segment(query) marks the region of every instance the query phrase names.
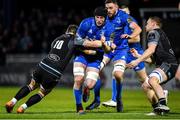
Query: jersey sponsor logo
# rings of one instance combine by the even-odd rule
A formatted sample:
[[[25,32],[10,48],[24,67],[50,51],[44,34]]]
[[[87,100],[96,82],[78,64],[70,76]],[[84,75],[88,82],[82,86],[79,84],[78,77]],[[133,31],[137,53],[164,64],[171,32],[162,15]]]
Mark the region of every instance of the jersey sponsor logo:
[[[49,54],[48,57],[50,60],[55,61],[59,61],[60,59],[60,57],[58,55],[54,54]]]
[[[115,27],[115,30],[121,30],[123,28],[121,27]]]
[[[174,55],[174,51],[171,49],[169,49],[169,52]]]

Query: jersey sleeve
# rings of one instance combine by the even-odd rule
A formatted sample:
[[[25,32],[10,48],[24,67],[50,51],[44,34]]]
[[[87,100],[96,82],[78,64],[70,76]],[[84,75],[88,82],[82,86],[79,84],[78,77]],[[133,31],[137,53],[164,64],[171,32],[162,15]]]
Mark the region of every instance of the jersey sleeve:
[[[82,38],[78,36],[76,36],[74,40],[75,47],[76,46],[83,46],[83,44],[85,40],[85,39]]]
[[[122,18],[121,16],[121,21],[123,22],[124,26],[130,26],[130,23],[135,22],[137,23],[135,19],[131,16],[123,11],[121,11],[122,13],[121,14]]]
[[[159,33],[157,31],[153,30],[154,31],[150,31],[147,36],[148,44],[156,44],[157,45],[160,37]]]

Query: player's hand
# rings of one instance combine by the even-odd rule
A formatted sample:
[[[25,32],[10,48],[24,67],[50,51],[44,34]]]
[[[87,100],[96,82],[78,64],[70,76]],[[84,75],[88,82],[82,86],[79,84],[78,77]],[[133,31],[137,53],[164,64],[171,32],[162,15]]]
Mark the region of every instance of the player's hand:
[[[112,50],[115,50],[117,46],[113,43],[111,43],[111,46]]]
[[[137,50],[133,48],[131,48],[130,51],[133,56],[137,58],[139,57],[139,54]]]
[[[123,34],[122,33],[121,38],[125,38],[129,39],[133,38],[129,35],[127,34]]]
[[[101,42],[104,44],[106,40],[105,36],[101,36]]]
[[[134,60],[132,61],[128,64],[126,66],[131,69],[132,68],[136,67],[139,63],[137,60]]]

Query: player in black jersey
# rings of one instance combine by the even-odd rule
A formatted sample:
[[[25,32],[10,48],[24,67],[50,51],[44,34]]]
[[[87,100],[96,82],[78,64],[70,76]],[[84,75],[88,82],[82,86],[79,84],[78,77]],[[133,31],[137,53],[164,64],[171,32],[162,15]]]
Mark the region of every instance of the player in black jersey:
[[[128,64],[129,67],[131,68],[135,67],[138,63],[145,60],[152,55],[154,56],[155,60],[156,69],[149,75],[149,80],[145,81],[142,86],[145,92],[149,89],[153,89],[155,93],[157,98],[153,98],[150,100],[152,103],[152,100],[154,104],[152,105],[154,109],[154,112],[159,113],[169,112],[170,109],[169,108],[166,103],[165,96],[163,92],[163,87],[162,89],[161,84],[163,84],[172,79],[175,75],[176,71],[178,67],[178,63],[175,56],[171,46],[170,42],[168,38],[164,32],[161,28],[162,25],[161,20],[159,17],[150,17],[147,22],[146,29],[146,30],[148,33],[147,35],[148,47],[145,51],[144,54],[137,59]]]
[[[109,49],[105,42],[103,41],[96,40],[94,41],[90,41],[86,39],[76,39],[76,32],[78,27],[75,25],[70,25],[67,29],[66,33],[58,37],[53,41],[51,45],[51,49],[48,55],[43,58],[38,64],[32,74],[32,78],[30,84],[25,86],[20,89],[14,97],[10,101],[6,103],[5,107],[7,112],[10,113],[12,112],[13,108],[17,102],[18,101],[26,96],[32,91],[36,89],[37,87],[41,87],[38,93],[32,96],[28,99],[26,103],[22,104],[17,110],[17,113],[24,113],[25,110],[29,107],[39,102],[44,97],[51,92],[52,89],[57,85],[58,81],[58,80],[61,76],[62,75],[65,68],[69,62],[76,50],[83,47],[90,47],[97,48],[102,47],[105,49]]]

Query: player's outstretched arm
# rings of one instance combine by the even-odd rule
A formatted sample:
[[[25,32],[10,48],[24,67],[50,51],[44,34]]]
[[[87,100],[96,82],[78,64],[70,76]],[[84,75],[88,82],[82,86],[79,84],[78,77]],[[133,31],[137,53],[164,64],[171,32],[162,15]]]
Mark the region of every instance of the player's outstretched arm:
[[[133,56],[137,58],[141,57],[141,53],[140,55],[137,50],[133,48],[131,48],[130,51]],[[152,63],[152,59],[150,57],[146,59],[145,62],[150,63]]]

